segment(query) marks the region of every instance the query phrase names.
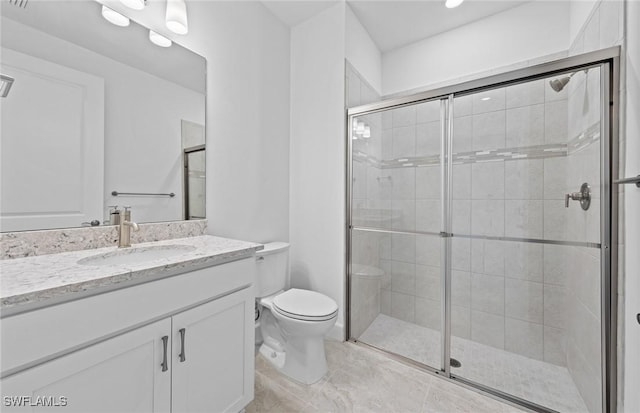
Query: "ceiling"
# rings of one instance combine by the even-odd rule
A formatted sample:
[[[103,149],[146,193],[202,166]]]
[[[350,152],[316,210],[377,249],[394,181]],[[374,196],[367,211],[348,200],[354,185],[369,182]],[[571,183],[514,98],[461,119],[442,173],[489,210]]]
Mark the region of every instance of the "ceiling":
[[[29,1],[26,8],[21,8],[3,0],[0,6],[2,16],[50,35],[54,36],[133,67],[200,92],[205,91],[205,78],[206,62],[204,58],[176,44],[168,48],[160,48],[150,43],[148,29],[133,22],[127,27],[118,27],[106,21],[101,14],[101,4],[93,1]],[[122,6],[118,0],[100,0],[114,9]],[[156,8],[164,10],[164,6],[150,1],[148,8],[154,13]],[[22,42],[34,41],[28,36]]]
[[[453,9],[447,9],[444,5],[444,0],[347,0],[347,2],[380,50],[383,53],[417,41],[473,22],[492,15],[526,3],[531,0],[467,0],[458,7]],[[294,26],[339,2],[339,0],[297,0],[281,1],[263,0],[263,4],[277,17],[290,27]]]
[[[383,53],[417,41],[459,27],[528,2],[521,0],[506,0],[502,1],[488,0],[467,0],[458,7],[450,10],[444,6],[444,0],[415,0],[411,1],[397,0],[393,1],[387,0],[378,1],[366,0],[351,0],[347,2],[379,48]]]
[[[262,0],[262,3],[280,20],[290,27],[293,27],[326,9],[340,2],[340,0]]]

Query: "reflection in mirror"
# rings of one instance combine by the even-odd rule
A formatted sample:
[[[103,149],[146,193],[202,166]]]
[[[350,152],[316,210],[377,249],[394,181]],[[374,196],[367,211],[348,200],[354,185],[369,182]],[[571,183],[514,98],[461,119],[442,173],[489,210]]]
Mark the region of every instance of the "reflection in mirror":
[[[114,26],[101,16],[102,5],[92,1],[29,2],[25,9],[6,2],[1,2],[1,75],[15,79],[6,97],[1,98],[1,155],[0,231],[11,231],[60,228],[110,223],[110,210],[131,207],[131,219],[137,222],[152,222],[204,218],[204,162],[206,62],[204,58],[174,43],[169,48],[159,47],[149,42],[149,30],[133,22],[127,27]]]

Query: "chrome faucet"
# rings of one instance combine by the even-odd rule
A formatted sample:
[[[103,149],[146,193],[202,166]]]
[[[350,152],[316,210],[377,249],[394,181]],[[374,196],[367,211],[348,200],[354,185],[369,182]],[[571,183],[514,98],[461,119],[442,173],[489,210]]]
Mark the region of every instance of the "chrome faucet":
[[[120,223],[119,228],[118,247],[121,248],[131,247],[131,241],[130,237],[131,233],[131,229],[138,232],[139,228],[137,223],[124,220]]]

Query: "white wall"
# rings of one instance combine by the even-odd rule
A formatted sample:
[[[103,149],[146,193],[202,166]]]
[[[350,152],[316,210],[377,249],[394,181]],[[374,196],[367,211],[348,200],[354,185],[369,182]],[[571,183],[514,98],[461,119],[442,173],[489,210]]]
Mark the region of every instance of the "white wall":
[[[569,38],[571,42],[575,39],[583,27],[584,24],[588,19],[594,7],[598,2],[600,0],[583,0],[579,1],[569,1]]]
[[[328,295],[338,303],[340,309],[338,322],[331,335],[341,340],[344,336],[345,232],[345,144],[344,140],[345,5],[341,2],[291,29],[291,139],[290,162],[290,256],[293,287],[308,288]]]
[[[346,57],[354,67],[367,81],[375,90],[380,95],[382,91],[382,68],[381,53],[367,31],[357,18],[349,6],[347,4],[346,9],[346,37],[345,41],[346,47]]]
[[[207,169],[207,215],[210,233],[221,236],[263,242],[277,240],[288,241],[289,232],[289,29],[272,15],[260,2],[192,1],[188,3],[189,33],[185,36],[173,35],[165,29],[161,33],[207,58],[207,115],[206,119]],[[157,24],[158,16],[152,16],[119,7],[113,6],[151,27]]]
[[[640,325],[635,317],[640,311],[640,248],[640,194],[640,190],[631,185],[626,185],[624,191],[625,228],[624,229],[625,285],[625,335],[624,404],[625,412],[640,412],[640,344]],[[640,2],[634,1],[628,1],[627,6],[626,82],[627,86],[626,101],[626,156],[624,177],[630,177],[640,174],[640,120],[638,116],[640,112],[640,26]]]
[[[383,54],[382,59],[382,95],[387,95],[466,76],[500,67],[567,50],[569,45],[569,7],[568,2],[531,2],[458,28]]]

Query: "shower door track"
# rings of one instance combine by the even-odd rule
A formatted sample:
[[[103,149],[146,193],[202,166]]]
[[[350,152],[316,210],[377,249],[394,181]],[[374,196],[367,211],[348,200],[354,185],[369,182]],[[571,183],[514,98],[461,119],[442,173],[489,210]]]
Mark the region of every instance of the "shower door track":
[[[346,217],[347,273],[345,277],[346,328],[347,339],[380,351],[391,357],[420,368],[425,371],[473,390],[535,412],[556,412],[548,408],[479,383],[452,374],[450,370],[451,310],[451,243],[452,237],[577,246],[601,249],[601,338],[602,384],[602,412],[613,413],[617,411],[617,216],[617,194],[611,190],[618,173],[619,65],[620,47],[616,46],[461,83],[414,94],[385,100],[348,109],[346,113],[346,176]],[[583,70],[590,67],[599,67],[601,71],[601,162],[601,243],[457,234],[452,234],[451,189],[453,108],[451,104],[453,98],[491,89],[527,82],[572,70]],[[351,235],[354,230],[375,232],[438,236],[446,242],[442,257],[444,264],[442,268],[444,287],[442,291],[442,369],[438,369],[351,338],[350,278],[351,270]],[[442,144],[440,158],[442,184],[441,193],[443,231],[438,232],[402,231],[389,229],[354,225],[352,214],[352,154],[352,134],[351,121],[353,117],[435,100],[441,100],[441,118],[448,120],[441,125]]]

